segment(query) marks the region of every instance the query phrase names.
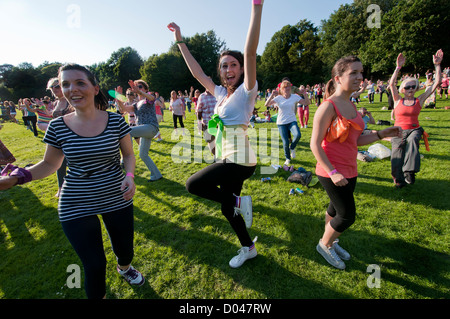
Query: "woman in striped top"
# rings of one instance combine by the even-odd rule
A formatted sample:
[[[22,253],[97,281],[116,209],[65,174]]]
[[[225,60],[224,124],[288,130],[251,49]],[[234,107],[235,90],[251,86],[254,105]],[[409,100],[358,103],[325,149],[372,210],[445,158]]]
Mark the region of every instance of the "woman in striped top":
[[[99,87],[92,73],[82,66],[70,64],[61,67],[59,71],[60,83],[65,97],[76,111],[51,121],[43,140],[48,144],[43,161],[26,170],[17,168],[7,177],[0,178],[0,190],[25,182],[16,176],[22,174],[33,180],[44,178],[54,173],[60,166],[65,156],[70,166],[61,192],[58,211],[63,230],[83,263],[85,275],[85,288],[88,298],[105,298],[106,257],[104,253],[101,226],[97,215],[101,214],[118,261],[117,271],[131,284],[140,285],[145,281],[142,275],[130,265],[133,255],[133,198],[135,191],[134,177],[135,161],[129,127],[120,115],[106,111],[107,101],[105,96],[100,92]],[[120,165],[120,153],[122,153],[124,166],[127,173],[125,177]]]

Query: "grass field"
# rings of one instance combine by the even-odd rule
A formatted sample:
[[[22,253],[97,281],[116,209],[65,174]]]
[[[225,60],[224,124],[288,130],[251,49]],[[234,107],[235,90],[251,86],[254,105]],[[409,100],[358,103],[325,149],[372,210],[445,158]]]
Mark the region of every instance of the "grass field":
[[[115,260],[105,231],[103,236],[108,261],[107,278],[107,298],[142,299],[266,299],[446,299],[450,297],[449,237],[450,179],[449,167],[450,111],[444,109],[450,102],[438,99],[437,109],[422,109],[420,123],[430,135],[430,153],[421,147],[423,156],[421,172],[417,176],[416,184],[395,190],[390,174],[390,159],[358,163],[359,175],[356,191],[357,219],[354,225],[341,236],[341,245],[353,255],[344,271],[334,269],[316,252],[315,247],[323,232],[325,211],[328,204],[328,197],[320,185],[304,189],[304,195],[289,195],[290,188],[301,187],[285,181],[290,173],[281,170],[272,175],[261,175],[261,161],[255,175],[244,183],[243,195],[252,195],[254,204],[254,222],[249,235],[258,237],[257,247],[259,255],[238,269],[229,268],[228,263],[240,247],[236,237],[217,204],[188,194],[184,187],[187,177],[209,164],[193,161],[201,140],[194,133],[194,113],[187,113],[186,127],[191,131],[192,153],[184,156],[190,163],[176,163],[171,156],[172,150],[188,140],[172,139],[172,119],[167,110],[161,128],[164,141],[152,143],[150,154],[165,178],[149,184],[149,173],[141,160],[137,157],[135,208],[135,256],[133,264],[147,279],[144,287],[132,288],[116,273]],[[56,175],[0,193],[0,299],[64,299],[85,298],[84,288],[68,288],[68,265],[82,265],[62,231],[57,214]],[[45,145],[42,141],[43,133],[37,139],[22,125],[6,123],[0,133],[1,139],[17,158],[16,164],[22,166],[37,162],[43,157]],[[315,160],[309,148],[313,115],[317,107],[312,106],[309,127],[301,130],[302,135],[293,164],[314,172]],[[377,95],[375,104],[369,104],[365,98],[360,105],[368,108],[376,120],[390,120],[390,112],[381,110],[387,103],[379,103]],[[381,275],[380,288],[369,288],[372,272],[368,270],[369,265],[378,265]],[[256,124],[256,134],[275,128],[276,124]],[[280,166],[284,163],[281,140],[278,140]],[[261,177],[272,177],[271,182],[261,183]],[[383,129],[378,125],[369,125],[374,129]],[[381,142],[390,148],[390,143]]]

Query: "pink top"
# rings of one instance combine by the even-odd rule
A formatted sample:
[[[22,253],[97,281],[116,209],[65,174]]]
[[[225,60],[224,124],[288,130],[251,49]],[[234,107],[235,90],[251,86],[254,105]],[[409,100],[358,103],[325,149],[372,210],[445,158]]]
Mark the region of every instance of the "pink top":
[[[395,108],[395,126],[400,126],[403,130],[407,130],[414,129],[420,127],[418,118],[422,107],[421,107],[419,99],[415,98],[415,103],[410,106],[404,105],[404,99],[401,100]]]
[[[346,178],[352,178],[358,176],[357,167],[357,156],[358,150],[357,145],[357,141],[360,136],[365,125],[363,120],[359,112],[356,112],[357,116],[353,119],[346,119],[360,127],[360,129],[355,129],[351,124],[349,127],[349,133],[347,138],[344,142],[340,143],[338,139],[332,142],[328,142],[325,137],[321,145],[333,167]],[[316,170],[316,175],[329,178],[328,174],[321,165],[317,161]],[[342,117],[338,109],[332,100],[324,100],[333,103],[337,116]],[[356,106],[352,103],[355,108],[356,111]]]

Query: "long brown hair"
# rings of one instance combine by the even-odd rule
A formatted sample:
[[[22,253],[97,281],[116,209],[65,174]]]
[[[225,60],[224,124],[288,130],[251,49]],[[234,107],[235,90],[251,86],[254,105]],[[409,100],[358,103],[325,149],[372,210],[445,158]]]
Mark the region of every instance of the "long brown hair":
[[[336,89],[335,77],[338,76],[342,76],[348,68],[350,64],[357,62],[361,62],[361,61],[357,56],[351,55],[353,56],[347,56],[340,59],[336,62],[332,70],[331,77],[326,86],[324,98],[325,100],[335,93]]]

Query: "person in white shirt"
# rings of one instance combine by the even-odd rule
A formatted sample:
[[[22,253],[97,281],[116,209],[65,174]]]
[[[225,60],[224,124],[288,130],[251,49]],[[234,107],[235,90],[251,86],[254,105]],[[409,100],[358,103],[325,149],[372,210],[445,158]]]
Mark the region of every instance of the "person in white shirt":
[[[300,95],[291,93],[292,84],[287,80],[285,80],[281,83],[279,95],[275,89],[269,98],[265,103],[266,107],[276,104],[278,105],[278,110],[277,123],[282,141],[286,160],[284,164],[285,166],[289,166],[292,158],[295,158],[295,149],[301,137],[300,130],[297,123],[296,112],[297,104],[308,105],[311,103],[304,88],[298,91],[305,97],[303,99]],[[292,142],[289,144],[289,133],[292,133]]]
[[[236,51],[225,51],[220,56],[218,69],[222,85],[218,87],[204,72],[192,55],[183,40],[179,26],[172,22],[168,27],[174,32],[175,40],[192,74],[209,92],[213,92],[218,102],[215,108],[215,113],[208,125],[208,130],[211,134],[215,129],[216,143],[216,157],[217,161],[191,176],[186,183],[186,189],[192,194],[220,203],[222,214],[226,217],[236,234],[242,247],[237,255],[230,260],[229,265],[233,268],[239,267],[247,260],[257,256],[256,247],[248,232],[247,228],[251,227],[253,218],[252,211],[252,201],[250,196],[240,196],[244,181],[253,175],[256,167],[256,157],[250,146],[247,133],[250,118],[252,114],[258,92],[258,86],[256,78],[256,59],[261,25],[262,7],[263,0],[253,0],[250,23],[244,53]],[[219,132],[224,133],[221,137]]]

